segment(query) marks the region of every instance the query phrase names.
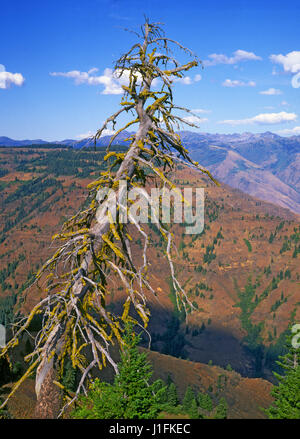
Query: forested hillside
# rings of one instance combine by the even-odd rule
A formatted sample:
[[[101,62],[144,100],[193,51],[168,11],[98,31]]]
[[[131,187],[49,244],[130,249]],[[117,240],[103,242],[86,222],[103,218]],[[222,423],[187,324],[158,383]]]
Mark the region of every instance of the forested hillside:
[[[151,314],[150,329],[152,340],[151,349],[168,355],[161,357],[167,368],[170,356],[210,365],[215,365],[235,371],[245,377],[274,379],[271,372],[276,366],[275,361],[283,351],[285,332],[289,323],[300,318],[300,304],[298,295],[300,280],[299,264],[300,242],[300,229],[298,217],[289,211],[246,195],[224,184],[219,188],[195,172],[179,166],[173,177],[174,184],[182,188],[189,185],[205,188],[205,228],[200,235],[185,235],[184,224],[173,226],[178,252],[174,262],[177,274],[196,310],[185,315],[177,310],[166,263],[161,256],[162,243],[151,223],[151,261],[150,275],[156,288],[157,298],[149,297]],[[37,301],[41,293],[36,286],[28,289],[38,268],[53,251],[50,244],[52,235],[61,227],[62,223],[86,202],[87,186],[102,168],[104,152],[100,150],[73,150],[66,148],[47,149],[48,148],[6,148],[0,150],[1,175],[0,272],[0,322],[8,326],[13,322],[16,314],[28,311]],[[120,300],[125,292],[116,283],[108,306],[117,313],[121,311]],[[141,240],[136,240],[133,252],[138,256],[142,246]],[[145,347],[149,341],[144,338]],[[30,349],[29,341],[26,350]]]

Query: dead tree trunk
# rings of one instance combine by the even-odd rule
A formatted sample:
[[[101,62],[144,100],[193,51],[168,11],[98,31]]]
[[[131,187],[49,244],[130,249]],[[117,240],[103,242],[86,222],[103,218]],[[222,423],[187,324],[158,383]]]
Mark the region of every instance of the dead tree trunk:
[[[45,348],[44,358],[37,369],[36,376],[36,388],[37,402],[35,412],[35,416],[41,418],[56,418],[61,410],[62,396],[62,390],[54,383],[58,381],[58,373],[56,369],[56,364],[53,358],[49,361],[49,357],[51,352],[55,351],[55,356],[59,356],[64,344],[64,329],[65,325],[57,325],[53,331],[53,337],[49,337],[49,343]],[[137,107],[140,119],[140,126],[135,136],[135,139],[116,175],[115,181],[117,182],[131,177],[134,171],[134,167],[133,158],[139,154],[140,150],[137,146],[139,142],[144,140],[151,126],[152,122],[141,104]],[[73,294],[77,301],[83,301],[84,297],[88,290],[82,283],[82,277],[89,271],[90,267],[93,263],[93,256],[91,252],[86,255],[86,257],[81,265],[81,270],[79,270],[79,276],[73,286]],[[102,218],[101,225],[97,222],[90,232],[94,237],[95,246],[94,244],[93,252],[99,251],[103,242],[102,237],[108,230],[110,224],[108,218]]]

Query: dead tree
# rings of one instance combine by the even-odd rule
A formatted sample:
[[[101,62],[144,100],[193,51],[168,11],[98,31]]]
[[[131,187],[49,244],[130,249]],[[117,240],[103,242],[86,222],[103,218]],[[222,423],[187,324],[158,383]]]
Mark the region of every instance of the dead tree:
[[[53,418],[61,415],[63,410],[76,399],[80,392],[86,392],[92,370],[104,366],[109,362],[118,374],[117,366],[109,352],[109,346],[116,341],[122,346],[122,322],[132,318],[129,307],[133,305],[145,327],[149,318],[145,290],[155,293],[147,276],[147,250],[149,242],[148,233],[132,218],[128,217],[135,229],[135,233],[140,235],[144,243],[140,267],[133,263],[131,248],[131,238],[126,224],[112,221],[105,207],[107,197],[99,202],[99,193],[104,187],[116,192],[120,181],[126,180],[130,186],[144,187],[148,179],[146,171],[150,169],[163,186],[173,186],[167,174],[180,161],[211,176],[192,159],[175,131],[184,124],[196,126],[180,115],[180,111],[191,111],[173,104],[172,84],[174,79],[182,78],[187,71],[199,64],[197,57],[178,42],[166,37],[159,23],[150,23],[147,19],[137,35],[138,41],[115,64],[115,74],[119,77],[128,76],[128,86],[123,86],[124,91],[119,110],[108,118],[95,135],[95,142],[110,122],[114,126],[119,115],[125,112],[134,114],[134,118],[111,137],[105,158],[107,162],[107,172],[101,172],[100,177],[89,186],[92,201],[89,207],[75,215],[63,225],[62,232],[55,237],[60,244],[52,258],[47,261],[37,275],[37,282],[46,278],[46,295],[22,321],[1,355],[8,355],[8,351],[16,345],[34,317],[41,313],[43,320],[43,325],[35,340],[34,351],[24,359],[30,364],[25,374],[15,385],[8,399],[26,378],[36,372],[36,392],[37,398],[36,417]],[[114,273],[126,290],[123,315],[119,317],[106,309],[105,300],[109,292],[108,279],[109,273]],[[81,378],[74,397],[68,399],[61,411],[59,399],[63,391],[61,381],[66,358],[70,358],[73,366],[80,370]],[[174,289],[179,307],[192,306],[176,278],[172,262],[172,234],[164,227],[158,217],[157,226],[165,240],[166,248],[165,254],[168,260]],[[129,146],[126,152],[110,151],[110,147],[119,133],[135,124],[138,130],[129,137]],[[179,63],[173,54],[174,47],[192,59],[185,64]],[[123,212],[124,206],[118,201],[117,208],[117,217],[128,212]],[[89,362],[84,353],[87,349],[92,353]]]

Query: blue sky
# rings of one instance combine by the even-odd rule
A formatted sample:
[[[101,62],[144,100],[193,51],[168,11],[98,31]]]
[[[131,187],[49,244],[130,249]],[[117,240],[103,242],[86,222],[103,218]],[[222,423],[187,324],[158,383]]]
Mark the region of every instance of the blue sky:
[[[255,132],[272,131],[285,135],[300,134],[300,1],[267,0],[186,1],[152,0],[59,0],[15,0],[11,2],[1,2],[0,32],[0,135],[18,139],[29,139],[61,140],[67,138],[78,139],[88,133],[93,133],[110,114],[118,109],[121,96],[118,92],[121,86],[110,76],[114,61],[136,41],[135,36],[122,29],[127,28],[135,30],[143,23],[145,13],[152,21],[162,21],[168,37],[176,39],[193,50],[204,63],[204,68],[193,68],[187,75],[187,79],[174,85],[175,103],[195,110],[199,117],[199,132],[216,132],[227,133],[248,131]]]

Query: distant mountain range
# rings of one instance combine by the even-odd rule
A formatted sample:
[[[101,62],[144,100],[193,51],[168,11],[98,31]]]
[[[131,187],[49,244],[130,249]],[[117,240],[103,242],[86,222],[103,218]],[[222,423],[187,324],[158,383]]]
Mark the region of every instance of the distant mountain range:
[[[3,136],[1,137],[0,135],[0,146],[11,147],[17,146],[16,147],[24,146],[48,144],[60,144],[73,146],[76,142],[75,140],[71,139],[66,139],[62,141],[46,141],[41,139],[37,139],[15,140],[8,137]],[[86,138],[85,143],[88,142]]]
[[[66,139],[59,141],[46,141],[41,139],[37,139],[15,140],[4,136],[0,137],[0,146],[11,147],[17,147],[35,145],[45,145],[49,144],[54,145],[54,144],[71,146],[77,149],[90,146],[94,146],[94,140],[91,138],[87,138],[79,140],[71,139]],[[106,146],[110,140],[111,136],[103,136],[101,139],[97,140],[97,146]],[[119,134],[118,139],[116,143],[125,145],[124,139],[125,139],[131,134],[125,131],[125,132]]]
[[[244,134],[222,135],[201,134],[186,132],[182,132],[181,137],[184,144],[191,152],[192,156],[204,166],[209,169],[216,178],[251,195],[289,209],[300,214],[300,136],[285,138],[269,132],[260,134],[242,133]]]
[[[212,172],[215,178],[260,199],[272,202],[300,214],[300,136],[282,137],[270,132],[255,134],[246,132],[241,134],[216,134],[181,131],[180,135],[185,146],[191,151],[192,157]],[[14,140],[7,137],[0,137],[0,146],[26,146],[34,144],[58,144],[69,145],[75,148],[94,145],[93,139],[89,138],[78,141],[71,139],[60,141],[48,142],[40,139],[30,140]],[[117,138],[116,144],[126,144],[125,140],[131,133],[123,131]],[[97,146],[106,146],[111,136],[105,136],[97,141]]]

